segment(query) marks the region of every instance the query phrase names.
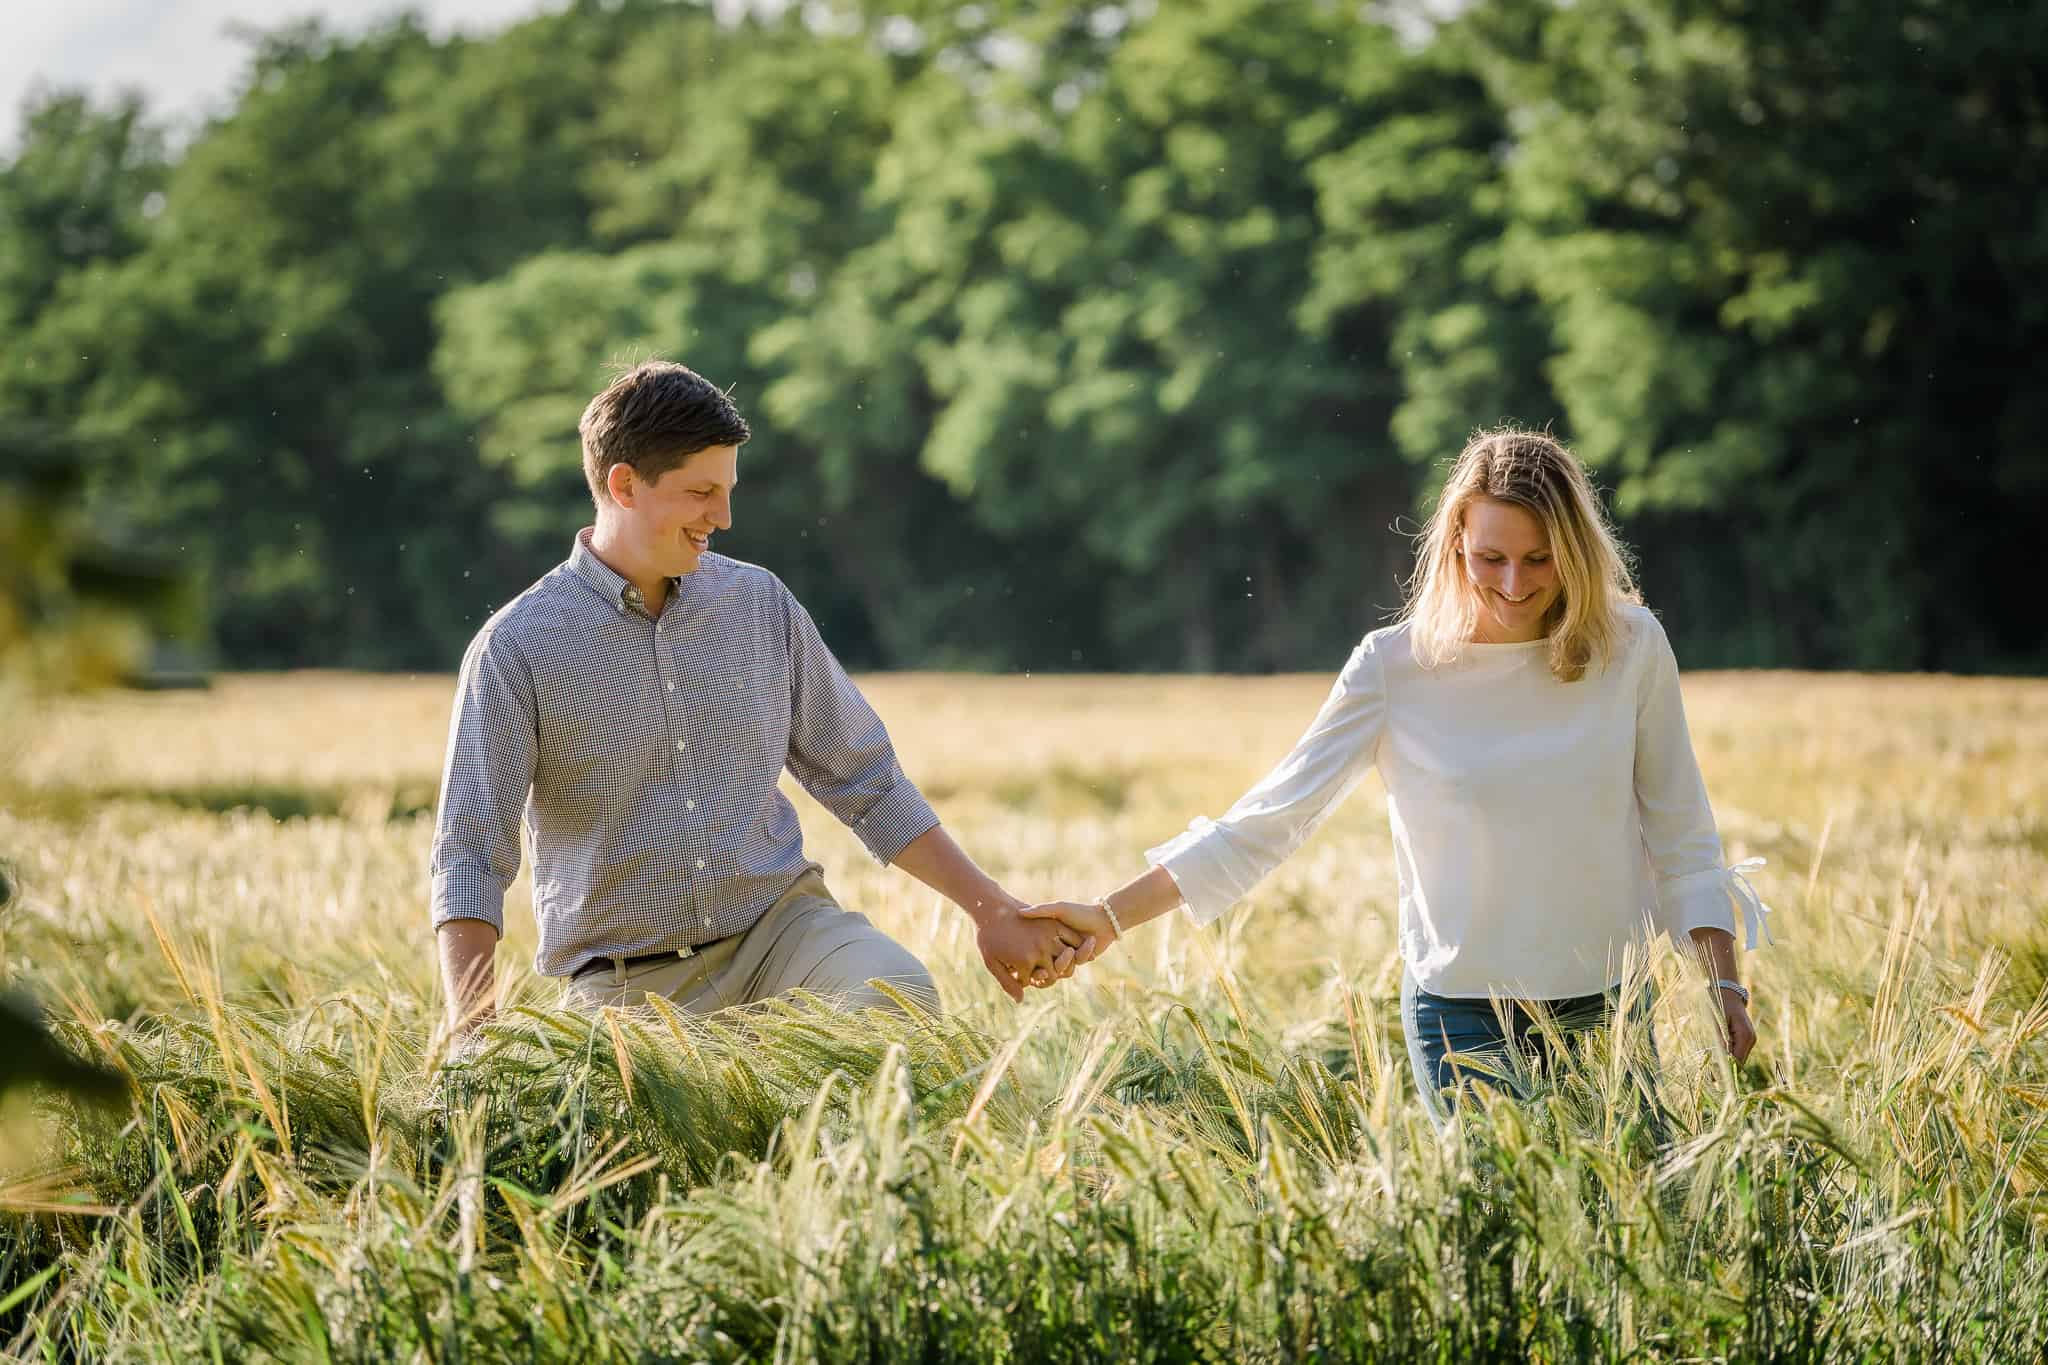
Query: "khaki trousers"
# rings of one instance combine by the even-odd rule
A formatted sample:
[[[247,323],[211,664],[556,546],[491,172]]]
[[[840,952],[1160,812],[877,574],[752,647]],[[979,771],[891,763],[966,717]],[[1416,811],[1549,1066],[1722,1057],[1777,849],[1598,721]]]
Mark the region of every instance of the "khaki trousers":
[[[895,1000],[871,983],[879,980],[935,1012],[940,1004],[930,974],[912,954],[873,926],[865,916],[839,907],[818,872],[805,873],[749,930],[708,944],[685,958],[668,958],[627,968],[619,962],[594,967],[565,984],[564,1004],[582,1010],[641,1004],[658,994],[688,1012],[702,1013],[763,1000],[801,987],[844,1009],[899,1007]]]

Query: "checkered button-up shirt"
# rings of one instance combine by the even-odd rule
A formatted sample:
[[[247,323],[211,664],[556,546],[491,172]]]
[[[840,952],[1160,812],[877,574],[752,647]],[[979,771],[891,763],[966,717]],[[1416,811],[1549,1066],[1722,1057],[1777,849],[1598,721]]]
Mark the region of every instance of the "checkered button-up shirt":
[[[885,864],[939,820],[900,768],[884,726],[826,647],[810,617],[776,576],[762,568],[707,552],[693,573],[674,579],[660,618],[649,617],[637,591],[593,553],[584,527],[569,559],[493,615],[470,644],[460,669],[430,860],[433,923],[473,917],[503,930],[502,899],[519,868],[521,819],[532,842],[539,972],[567,976],[594,959],[691,947],[746,930],[809,868],[796,813],[776,785],[784,766]]]

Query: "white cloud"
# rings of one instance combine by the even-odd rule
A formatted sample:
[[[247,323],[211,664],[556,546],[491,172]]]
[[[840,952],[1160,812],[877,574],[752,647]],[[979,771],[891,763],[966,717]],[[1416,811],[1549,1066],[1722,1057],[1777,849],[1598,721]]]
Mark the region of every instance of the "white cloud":
[[[316,14],[343,32],[359,32],[405,8],[421,13],[434,32],[484,32],[559,6],[560,0],[415,0],[410,6],[389,0],[66,0],[62,3],[7,0],[6,37],[0,51],[0,156],[16,147],[22,103],[36,87],[85,88],[101,100],[124,88],[140,88],[157,116],[188,128],[206,115],[224,108],[248,59],[247,43],[230,33],[237,24],[269,30]]]

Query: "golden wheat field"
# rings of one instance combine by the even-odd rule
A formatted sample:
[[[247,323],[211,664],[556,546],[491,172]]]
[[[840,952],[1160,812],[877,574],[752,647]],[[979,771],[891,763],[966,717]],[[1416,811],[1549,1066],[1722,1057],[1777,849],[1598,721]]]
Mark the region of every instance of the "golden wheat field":
[[[313,1358],[455,1359],[453,1344],[527,1358],[889,1358],[901,1352],[992,1358],[1517,1358],[1754,1349],[1783,1358],[1965,1358],[2027,1347],[2048,1320],[2048,681],[1759,673],[1687,675],[1687,714],[1730,861],[1758,854],[1776,945],[1745,959],[1761,1041],[1747,1071],[1724,1064],[1688,968],[1665,950],[1653,960],[1664,1092],[1685,1130],[1673,1151],[1624,1159],[1597,1090],[1489,1118],[1489,1143],[1431,1138],[1405,1067],[1395,1014],[1394,881],[1383,796],[1372,780],[1250,901],[1209,931],[1163,919],[1069,983],[1012,1007],[982,972],[965,917],[901,874],[875,866],[850,835],[788,782],[829,883],[930,965],[948,1010],[915,1036],[806,1015],[733,1025],[624,1022],[602,1038],[553,1013],[555,983],[533,977],[526,873],[507,900],[504,1044],[524,1088],[493,1148],[437,1106],[436,993],[425,867],[453,679],[315,674],[225,677],[206,692],[97,695],[10,717],[0,767],[0,844],[16,894],[0,915],[6,979],[35,991],[79,1047],[128,1072],[133,1112],[108,1115],[18,1096],[5,1111],[7,1230],[0,1330],[49,1357],[175,1358],[187,1350]],[[1143,868],[1142,850],[1228,803],[1288,749],[1323,697],[1329,678],[994,677],[903,674],[862,679],[908,770],[962,844],[1012,891],[1031,898],[1099,895]],[[449,1190],[457,1153],[503,1182],[463,1219]],[[762,1118],[720,1150],[688,1105]],[[566,1154],[545,1135],[573,1130],[592,1145]],[[1111,1293],[1048,1292],[1067,1275]]]
[[[102,957],[97,949],[150,943],[140,912],[147,902],[177,934],[218,945],[239,986],[270,988],[289,999],[391,973],[410,990],[430,990],[425,862],[453,680],[290,673],[226,678],[208,692],[106,696],[49,708],[10,737],[12,773],[0,844],[21,866],[30,897],[8,923],[8,966],[85,990],[116,981],[150,1004],[175,989],[158,962]],[[1829,973],[1873,974],[1898,909],[1918,903],[1927,942],[1961,963],[1989,944],[2030,945],[2048,917],[2048,683],[1948,678],[1874,678],[1762,673],[1689,676],[1688,718],[1730,861],[1757,853],[1770,861],[1759,877],[1782,945],[1750,962],[1772,1011],[1777,993]],[[861,680],[911,774],[967,849],[1013,891],[1031,898],[1100,893],[1143,868],[1142,852],[1201,814],[1216,815],[1288,749],[1329,686],[1322,676],[1228,679],[884,675]],[[1199,987],[1227,963],[1250,983],[1274,982],[1278,1009],[1302,976],[1332,975],[1382,988],[1391,974],[1393,883],[1383,795],[1371,781],[1207,943],[1168,920],[1091,976],[1090,988]],[[927,959],[957,1007],[994,1006],[961,917],[903,875],[875,866],[850,835],[786,779],[831,885]],[[526,872],[508,899],[508,962],[531,955]]]

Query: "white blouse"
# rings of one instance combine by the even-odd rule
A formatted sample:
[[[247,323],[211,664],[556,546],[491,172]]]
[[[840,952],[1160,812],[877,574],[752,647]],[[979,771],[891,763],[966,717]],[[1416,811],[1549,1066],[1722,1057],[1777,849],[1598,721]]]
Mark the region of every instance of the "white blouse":
[[[1662,930],[1682,944],[1696,926],[1733,930],[1732,906],[1740,906],[1753,949],[1768,911],[1741,874],[1760,859],[1728,869],[1683,715],[1677,664],[1661,625],[1646,608],[1627,605],[1616,657],[1570,684],[1548,671],[1547,642],[1467,645],[1457,660],[1428,670],[1414,661],[1406,625],[1373,631],[1355,649],[1315,719],[1287,757],[1218,820],[1196,819],[1183,834],[1147,852],[1149,862],[1166,867],[1198,923],[1216,919],[1305,841],[1372,766],[1387,788],[1399,890],[1399,944],[1405,963],[1423,990],[1448,997],[1550,999],[1592,994],[1619,982],[1624,948]]]

